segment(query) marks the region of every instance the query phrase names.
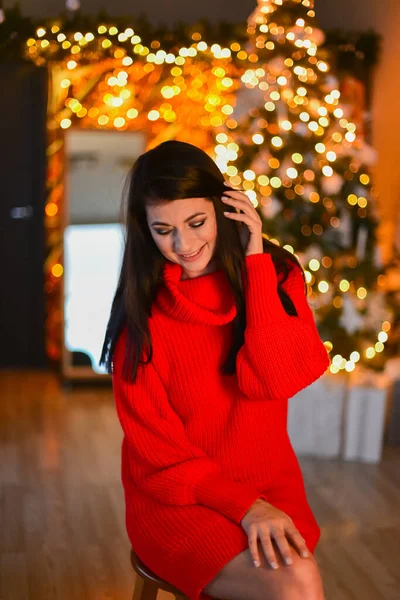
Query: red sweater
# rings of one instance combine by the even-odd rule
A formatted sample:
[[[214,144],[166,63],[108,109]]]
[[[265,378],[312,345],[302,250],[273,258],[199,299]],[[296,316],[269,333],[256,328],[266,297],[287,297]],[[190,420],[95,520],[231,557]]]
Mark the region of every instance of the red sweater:
[[[301,471],[287,433],[288,399],[320,377],[330,365],[329,356],[321,340],[305,294],[302,273],[293,265],[284,286],[299,314],[290,317],[283,308],[277,292],[277,275],[270,254],[264,253],[245,257],[249,285],[245,289],[247,323],[244,343],[237,356],[237,373],[223,376],[219,371],[232,341],[231,321],[237,313],[234,298],[224,272],[220,270],[193,279],[181,280],[182,266],[168,261],[164,268],[164,280],[158,291],[149,325],[153,343],[153,360],[147,365],[140,365],[136,383],[124,383],[121,374],[127,331],[120,336],[113,358],[113,382],[116,407],[124,434],[122,450],[122,479],[125,491],[127,531],[133,547],[139,556],[151,569],[195,600],[203,587],[227,561],[247,546],[247,537],[239,522],[257,498],[263,498],[289,514],[313,551],[321,533],[307,502]],[[196,540],[183,553],[182,547],[186,538]]]

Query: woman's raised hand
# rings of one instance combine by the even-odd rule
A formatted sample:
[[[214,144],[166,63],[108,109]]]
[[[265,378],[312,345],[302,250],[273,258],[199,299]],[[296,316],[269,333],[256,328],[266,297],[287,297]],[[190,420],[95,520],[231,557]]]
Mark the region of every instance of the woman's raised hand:
[[[224,212],[225,216],[232,220],[245,224],[247,226],[249,233],[249,240],[247,246],[245,249],[246,256],[263,253],[262,221],[257,211],[248,197],[244,192],[237,190],[229,190],[227,189],[222,197],[222,202],[230,205],[244,212]]]
[[[304,539],[295,526],[291,518],[285,513],[264,500],[259,498],[251,507],[242,519],[241,524],[248,536],[250,551],[256,567],[260,566],[261,562],[259,557],[257,540],[260,539],[265,555],[273,568],[279,568],[278,562],[274,551],[271,538],[273,537],[287,565],[292,563],[291,554],[291,549],[287,540],[288,536],[303,558],[310,556]]]

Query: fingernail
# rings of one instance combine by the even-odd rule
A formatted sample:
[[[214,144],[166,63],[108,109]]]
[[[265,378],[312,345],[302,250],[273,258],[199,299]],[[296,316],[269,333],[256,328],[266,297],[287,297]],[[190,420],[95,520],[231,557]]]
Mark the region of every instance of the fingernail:
[[[292,559],[290,557],[286,557],[285,560],[286,564],[288,564],[288,565],[293,563]]]
[[[273,569],[277,569],[278,568],[278,564],[275,562],[271,562],[271,565]]]
[[[254,560],[254,563],[255,567],[259,567],[260,566],[260,562],[256,560]]]
[[[305,551],[301,551],[303,552],[301,553],[302,557],[307,557],[309,556],[309,552]]]

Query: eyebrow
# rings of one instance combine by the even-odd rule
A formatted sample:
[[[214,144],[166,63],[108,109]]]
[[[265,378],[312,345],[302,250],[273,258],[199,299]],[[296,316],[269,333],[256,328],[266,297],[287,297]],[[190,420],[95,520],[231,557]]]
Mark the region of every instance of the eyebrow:
[[[206,213],[202,212],[197,212],[188,217],[184,222],[186,223],[187,222],[191,219],[197,216],[202,215],[206,215]],[[154,221],[151,225],[151,226],[158,225],[170,226],[168,225],[170,224],[162,222],[158,221]]]

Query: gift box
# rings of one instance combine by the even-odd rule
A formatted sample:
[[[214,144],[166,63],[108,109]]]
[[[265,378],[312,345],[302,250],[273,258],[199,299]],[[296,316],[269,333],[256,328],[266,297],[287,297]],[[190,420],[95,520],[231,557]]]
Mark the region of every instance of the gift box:
[[[344,423],[344,432],[342,456],[345,460],[356,460],[375,463],[380,461],[383,445],[389,381],[385,373],[377,373],[358,365],[354,372],[350,374],[348,392],[345,400]]]
[[[288,433],[293,447],[297,455],[309,455],[325,457],[336,457],[340,455],[342,440],[342,426],[344,402],[347,386],[347,374],[331,374],[329,371],[306,388],[299,392],[289,400],[288,415]]]
[[[379,462],[381,457],[388,411],[388,398],[391,385],[391,379],[386,372],[377,373],[358,365],[354,372],[333,374],[327,372],[312,384],[298,393],[289,400],[288,415],[288,433],[293,447],[297,455],[338,458],[375,463]],[[400,385],[392,403],[392,411],[400,421]],[[400,436],[400,423],[396,422],[392,427],[392,439]]]

